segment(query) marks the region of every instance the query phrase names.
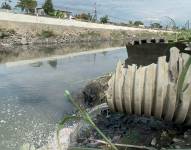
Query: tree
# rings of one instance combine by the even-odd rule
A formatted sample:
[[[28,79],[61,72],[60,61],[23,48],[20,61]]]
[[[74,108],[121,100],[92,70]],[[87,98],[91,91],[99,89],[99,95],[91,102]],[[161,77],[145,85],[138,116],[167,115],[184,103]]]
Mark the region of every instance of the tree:
[[[151,28],[160,28],[158,29],[162,28],[162,24],[161,26],[160,23],[153,23],[149,26],[151,26]]]
[[[46,0],[43,6],[41,7],[43,8],[45,13],[48,15],[52,15],[54,11],[54,9],[53,5],[52,0]]]
[[[134,24],[136,26],[143,25],[145,24],[141,21],[135,21]]]
[[[82,14],[77,14],[75,17],[75,18],[80,19],[86,21],[92,21],[92,17],[90,13],[86,14],[87,13],[80,13]]]
[[[100,18],[100,22],[104,24],[104,23],[108,23],[109,19],[107,15],[104,16]]]
[[[133,21],[131,19],[129,22],[129,25],[133,25]]]
[[[1,5],[2,10],[3,9],[7,9],[11,10],[11,6],[8,4],[12,1],[8,0],[4,0],[4,1]]]
[[[19,0],[16,6],[17,7],[21,8],[21,10],[26,12],[29,13],[34,13],[35,11],[35,9],[37,5],[37,1],[35,0]]]

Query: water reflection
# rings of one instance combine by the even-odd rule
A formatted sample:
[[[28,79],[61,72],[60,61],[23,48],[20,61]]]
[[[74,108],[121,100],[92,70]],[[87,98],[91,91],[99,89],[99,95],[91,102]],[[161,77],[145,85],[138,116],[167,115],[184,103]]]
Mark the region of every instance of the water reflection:
[[[48,63],[52,68],[56,69],[57,65],[57,60],[49,60]]]
[[[105,51],[101,53],[105,56],[106,56],[107,52],[108,51]]]
[[[30,64],[32,67],[39,67],[43,65],[43,62],[37,62]]]
[[[124,46],[124,42],[122,41],[105,41],[103,42],[89,42],[82,43],[84,42],[78,43],[73,43],[62,45],[53,45],[55,44],[49,45],[44,45],[46,44],[40,45],[26,45],[22,46],[6,47],[0,47],[0,63],[5,63],[5,62],[30,59],[46,57],[48,57],[56,55],[61,55],[65,54],[78,52],[91,50],[96,49],[102,49],[112,47],[119,47]]]

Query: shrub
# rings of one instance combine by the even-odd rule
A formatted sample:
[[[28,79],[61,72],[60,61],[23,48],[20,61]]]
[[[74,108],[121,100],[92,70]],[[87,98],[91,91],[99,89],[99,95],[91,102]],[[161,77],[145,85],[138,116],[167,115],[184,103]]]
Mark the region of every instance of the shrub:
[[[145,24],[141,21],[135,21],[134,24],[136,26],[143,25]]]
[[[100,18],[100,23],[104,23],[102,24],[107,23],[108,23],[109,19],[107,15]]]
[[[161,29],[162,27],[163,26],[159,23],[153,23],[149,26],[151,26],[151,28],[157,28]]]
[[[42,33],[41,31],[40,36],[45,37],[43,38],[48,38],[54,36],[55,36],[54,32],[49,30],[42,30]]]
[[[79,14],[74,17],[77,19],[79,19],[87,21],[91,21],[92,19],[92,17],[90,13],[86,14],[87,13],[81,13],[83,14]]]

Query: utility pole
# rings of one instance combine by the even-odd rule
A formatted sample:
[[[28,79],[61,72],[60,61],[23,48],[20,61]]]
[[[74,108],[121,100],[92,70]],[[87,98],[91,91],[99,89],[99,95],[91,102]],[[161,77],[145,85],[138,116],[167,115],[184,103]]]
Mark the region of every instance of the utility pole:
[[[96,1],[94,4],[94,14],[93,19],[96,23],[97,19],[97,10]]]
[[[188,19],[185,25],[185,29],[189,30],[190,26],[190,23]]]
[[[188,31],[190,27],[190,21],[188,19]]]

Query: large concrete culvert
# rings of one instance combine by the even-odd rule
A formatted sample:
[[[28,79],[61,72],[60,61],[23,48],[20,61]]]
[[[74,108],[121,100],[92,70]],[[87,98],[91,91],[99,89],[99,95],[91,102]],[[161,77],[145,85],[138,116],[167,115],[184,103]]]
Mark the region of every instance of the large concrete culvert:
[[[191,65],[189,68],[184,81],[183,87],[180,94],[177,93],[177,88],[180,75],[187,62],[191,60],[190,55],[184,53],[180,53],[179,49],[175,48],[170,48],[170,55],[169,62],[166,61],[166,56],[159,57],[156,64],[155,63],[145,66],[138,66],[134,64],[130,65],[125,64],[120,61],[118,62],[116,70],[112,77],[108,83],[109,87],[106,93],[107,97],[107,101],[110,108],[114,111],[132,114],[151,116],[168,121],[172,121],[178,124],[182,124],[191,125]]]

